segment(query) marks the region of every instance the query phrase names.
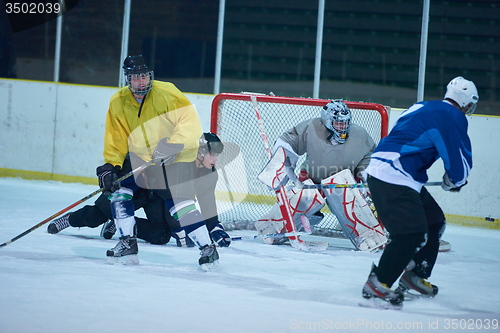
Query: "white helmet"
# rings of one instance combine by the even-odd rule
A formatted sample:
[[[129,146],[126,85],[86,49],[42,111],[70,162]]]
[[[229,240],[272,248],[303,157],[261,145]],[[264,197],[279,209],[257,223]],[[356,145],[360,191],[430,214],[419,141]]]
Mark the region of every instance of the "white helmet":
[[[340,100],[333,100],[323,107],[321,114],[321,118],[323,125],[333,134],[329,138],[333,136],[337,142],[344,143],[347,137],[347,135],[351,126],[351,114],[350,110],[347,105]]]
[[[464,110],[466,115],[470,115],[474,113],[478,100],[478,92],[476,87],[474,83],[460,76],[451,80],[447,86],[447,91],[444,97],[446,99],[450,99],[454,101],[458,104],[460,108]]]

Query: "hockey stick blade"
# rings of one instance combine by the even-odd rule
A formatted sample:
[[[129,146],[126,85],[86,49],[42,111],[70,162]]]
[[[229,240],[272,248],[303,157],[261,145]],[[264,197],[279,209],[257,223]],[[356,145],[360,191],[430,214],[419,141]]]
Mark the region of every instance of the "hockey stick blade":
[[[327,241],[305,241],[297,237],[298,238],[294,240],[290,239],[291,246],[299,250],[307,252],[321,252],[326,251],[329,246],[329,242]]]
[[[82,203],[87,200],[104,191],[102,188],[99,189],[84,197],[76,202],[53,215],[32,227],[15,237],[8,241],[4,243],[0,244],[0,248],[6,246],[19,239],[30,233],[43,225],[66,212]],[[133,175],[142,171],[154,163],[151,161],[133,170],[127,174],[116,180],[114,183],[119,183],[129,177]]]
[[[237,236],[226,238],[224,239],[234,241],[248,239],[255,239],[274,238],[285,237],[292,236],[296,236],[301,234],[305,234],[302,232],[298,232],[294,233],[285,233],[267,234],[263,235],[247,236]]]
[[[254,239],[275,238],[284,237],[288,237],[293,236],[297,239],[290,239],[291,246],[297,249],[308,252],[322,252],[326,250],[329,246],[329,241],[307,241],[301,240],[298,236],[310,233],[304,232],[292,232],[290,233],[282,233],[261,235],[249,236],[237,236],[226,238],[224,239],[234,241],[249,239],[251,240]]]

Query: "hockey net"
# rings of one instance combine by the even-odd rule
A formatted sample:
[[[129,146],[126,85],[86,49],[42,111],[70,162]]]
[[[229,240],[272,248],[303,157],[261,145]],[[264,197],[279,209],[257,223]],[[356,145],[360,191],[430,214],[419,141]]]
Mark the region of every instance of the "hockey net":
[[[234,143],[236,145],[227,145],[225,149],[235,149],[240,151],[226,151],[220,156],[218,164],[225,166],[219,169],[219,179],[216,190],[217,206],[220,220],[228,229],[253,229],[253,223],[265,215],[276,202],[276,195],[256,178],[268,161],[268,158],[251,98],[252,94],[244,93],[240,94],[222,93],[215,97],[212,104],[211,119],[211,132],[217,134],[222,141]],[[255,95],[271,150],[276,139],[286,131],[304,120],[320,117],[322,107],[327,104],[330,100],[304,98],[295,98],[260,95]],[[351,108],[353,122],[365,128],[377,144],[388,133],[388,113],[391,108],[373,103],[343,101]],[[335,236],[341,233],[336,217],[325,207],[322,211],[326,216],[320,224],[315,227],[315,233],[330,236]],[[224,161],[225,156],[237,156],[233,161]],[[301,165],[305,159],[305,154],[298,161],[297,166]]]

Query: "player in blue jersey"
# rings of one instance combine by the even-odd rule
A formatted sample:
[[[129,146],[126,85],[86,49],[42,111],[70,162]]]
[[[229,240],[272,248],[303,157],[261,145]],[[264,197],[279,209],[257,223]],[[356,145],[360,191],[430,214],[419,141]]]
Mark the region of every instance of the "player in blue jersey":
[[[405,296],[411,294],[419,296],[434,297],[439,289],[427,281],[430,276],[438,254],[439,241],[445,229],[445,217],[442,210],[423,185],[428,179],[426,172],[438,158],[442,159],[445,170],[441,187],[446,191],[458,192],[466,183],[472,164],[471,143],[467,133],[468,123],[465,115],[470,115],[474,112],[478,99],[478,92],[473,82],[458,76],[449,82],[444,100],[428,101],[416,103],[403,113],[388,136],[382,139],[372,155],[366,171],[368,175],[367,181],[381,221],[390,234],[390,241],[380,258],[378,268],[375,264],[363,289],[363,298],[380,298],[400,308]],[[402,274],[398,287],[395,291],[391,287]]]

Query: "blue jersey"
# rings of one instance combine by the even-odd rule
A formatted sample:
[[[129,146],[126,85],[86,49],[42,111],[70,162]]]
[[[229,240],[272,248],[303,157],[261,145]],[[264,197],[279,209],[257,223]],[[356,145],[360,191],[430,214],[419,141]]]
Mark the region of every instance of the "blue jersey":
[[[382,139],[372,155],[366,172],[376,178],[389,183],[408,186],[419,192],[424,183],[428,181],[427,170],[440,157],[443,161],[444,167],[451,181],[457,186],[465,184],[472,165],[472,152],[470,140],[467,134],[468,123],[466,117],[459,109],[447,102],[438,100],[434,101],[416,103],[403,113],[387,137]]]

